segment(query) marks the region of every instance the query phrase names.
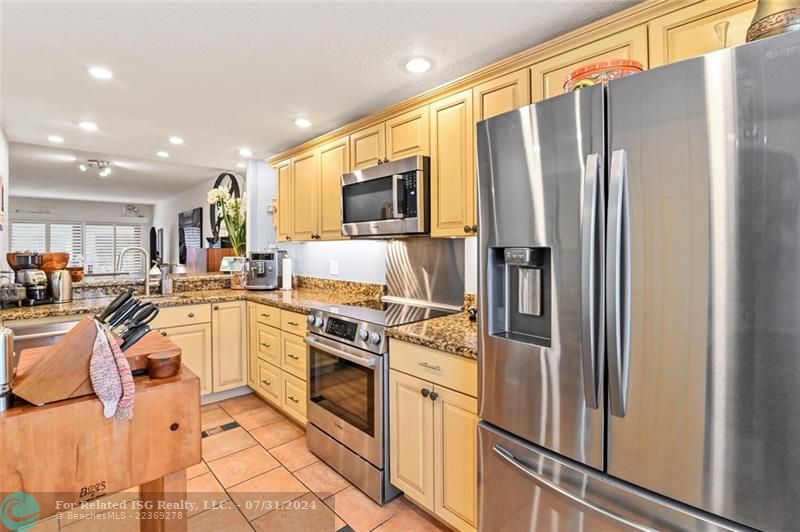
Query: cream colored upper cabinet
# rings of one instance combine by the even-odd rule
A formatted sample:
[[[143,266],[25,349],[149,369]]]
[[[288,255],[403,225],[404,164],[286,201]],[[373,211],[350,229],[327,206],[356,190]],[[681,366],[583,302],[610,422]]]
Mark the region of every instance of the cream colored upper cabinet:
[[[435,397],[433,401],[435,465],[435,513],[456,529],[463,531],[474,531],[477,526],[477,418],[477,399],[440,386],[434,386]]]
[[[347,136],[326,144],[319,148],[320,180],[320,226],[317,232],[323,240],[343,239],[342,230],[341,197],[341,176],[350,170],[349,142]]]
[[[429,155],[430,151],[429,137],[430,133],[429,122],[429,110],[428,105],[391,118],[385,122],[386,142],[386,158],[391,161],[416,155]]]
[[[291,221],[292,215],[292,195],[291,162],[289,159],[276,165],[278,189],[277,235],[278,241],[290,240],[292,231]]]
[[[349,139],[350,143],[350,168],[353,171],[376,165],[385,159],[385,124],[381,123],[358,131],[350,135]]]
[[[531,79],[532,101],[535,102],[564,93],[564,85],[570,72],[582,66],[599,61],[613,59],[630,59],[640,62],[646,69],[648,65],[648,45],[647,24],[642,24],[591,42],[555,56],[536,63],[531,68]]]
[[[476,215],[475,148],[475,123],[473,119],[473,105],[472,90],[468,89],[430,104],[431,157],[431,237],[468,236],[473,235]]]
[[[291,162],[292,184],[291,219],[293,240],[311,240],[316,238],[318,226],[319,171],[319,161],[316,151],[309,151],[292,158]]]
[[[424,380],[390,369],[389,385],[390,407],[389,419],[391,483],[402,490],[407,496],[432,512],[434,505],[434,491],[433,410],[429,396],[434,386]]]
[[[210,323],[200,323],[159,329],[161,333],[180,347],[182,352],[181,357],[181,362],[200,378],[201,395],[213,392],[212,369],[212,327]]]
[[[744,43],[747,30],[751,22],[757,3],[753,0],[729,2],[707,1],[698,3],[649,21],[650,68],[682,60],[720,49]]]
[[[527,68],[481,83],[473,88],[474,115],[475,123],[492,117],[527,105],[531,102],[530,95],[530,80]]]
[[[212,308],[213,367],[214,384],[213,391],[218,392],[247,384],[247,373],[248,369],[247,356],[247,323],[244,301],[229,302],[214,304]]]

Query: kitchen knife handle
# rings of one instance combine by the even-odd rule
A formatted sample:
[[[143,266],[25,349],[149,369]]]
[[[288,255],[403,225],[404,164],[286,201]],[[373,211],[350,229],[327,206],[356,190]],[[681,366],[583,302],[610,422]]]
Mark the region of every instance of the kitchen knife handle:
[[[113,313],[121,306],[131,298],[133,290],[129,289],[119,294],[106,308],[105,308],[101,314],[96,317],[97,321],[103,322]]]
[[[134,298],[132,298],[124,303],[112,316],[108,322],[109,327],[113,329],[119,326],[135,312],[140,307],[140,302]]]
[[[627,152],[620,149],[612,152],[609,184],[608,215],[606,261],[606,333],[609,352],[608,360],[609,370],[609,390],[611,413],[618,417],[624,417],[626,413],[628,389],[629,369],[631,298],[630,229],[627,181],[628,173]]]
[[[602,258],[603,245],[602,232],[598,227],[604,217],[602,203],[602,181],[600,177],[600,159],[597,153],[587,154],[583,183],[583,193],[581,219],[581,318],[581,356],[584,394],[586,407],[598,409],[599,370],[599,362],[602,358],[603,342],[597,340],[603,329],[604,311],[600,303],[603,297]]]
[[[129,336],[125,340],[121,347],[121,351],[125,351],[135,344],[150,332],[150,328],[149,325],[144,325],[140,327],[131,331]]]

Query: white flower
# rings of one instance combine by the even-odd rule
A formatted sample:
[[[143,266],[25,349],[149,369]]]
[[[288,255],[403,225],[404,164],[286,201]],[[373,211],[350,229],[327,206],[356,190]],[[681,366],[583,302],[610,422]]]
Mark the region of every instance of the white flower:
[[[207,197],[207,202],[210,204],[218,204],[220,203],[224,205],[226,202],[230,200],[231,196],[229,187],[222,187],[222,186],[209,190]]]

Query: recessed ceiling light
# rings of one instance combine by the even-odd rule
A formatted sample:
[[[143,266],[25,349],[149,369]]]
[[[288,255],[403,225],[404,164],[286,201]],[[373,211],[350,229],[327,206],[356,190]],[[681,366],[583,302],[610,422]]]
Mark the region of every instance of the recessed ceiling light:
[[[246,168],[246,164],[242,162],[240,162],[236,164],[236,167],[241,169]]]
[[[181,145],[185,142],[184,141],[181,137],[173,136],[169,138],[169,142],[174,145]]]
[[[92,132],[97,131],[98,127],[95,123],[87,121],[83,121],[78,124],[79,127],[85,131]]]
[[[299,118],[294,121],[294,124],[298,127],[303,128],[307,128],[311,126],[311,121],[305,118]]]
[[[98,79],[106,80],[112,78],[112,72],[106,68],[98,66],[95,66],[88,69],[91,76]]]
[[[98,172],[98,175],[102,177],[106,177],[111,174],[111,169],[107,167],[105,168],[104,168]]]
[[[52,143],[62,143],[64,142],[64,138],[60,136],[56,135],[51,135],[49,136],[48,137],[48,141]]]
[[[243,147],[239,149],[239,154],[243,157],[250,157],[254,154],[253,153],[251,149],[247,147]]]
[[[80,164],[79,167],[80,171],[85,172],[87,171],[87,166],[84,164]]]
[[[427,60],[423,58],[413,58],[406,63],[405,67],[409,72],[416,73],[423,73],[427,71],[431,68],[431,63]]]
[[[163,158],[167,158],[169,157],[169,153],[165,151],[159,151],[155,154],[159,157]]]

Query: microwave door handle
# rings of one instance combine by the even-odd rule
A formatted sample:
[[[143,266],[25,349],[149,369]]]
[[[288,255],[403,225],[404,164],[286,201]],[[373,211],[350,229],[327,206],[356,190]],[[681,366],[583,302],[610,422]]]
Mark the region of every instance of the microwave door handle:
[[[404,177],[402,176],[404,175],[396,174],[392,176],[392,207],[393,217],[401,219],[404,218],[404,213],[399,212],[399,204],[398,183],[403,181]]]
[[[304,342],[308,345],[315,348],[339,358],[346,360],[361,366],[370,368],[374,366],[376,362],[374,358],[367,358],[351,354],[344,351],[322,343],[310,337],[305,337]]]

